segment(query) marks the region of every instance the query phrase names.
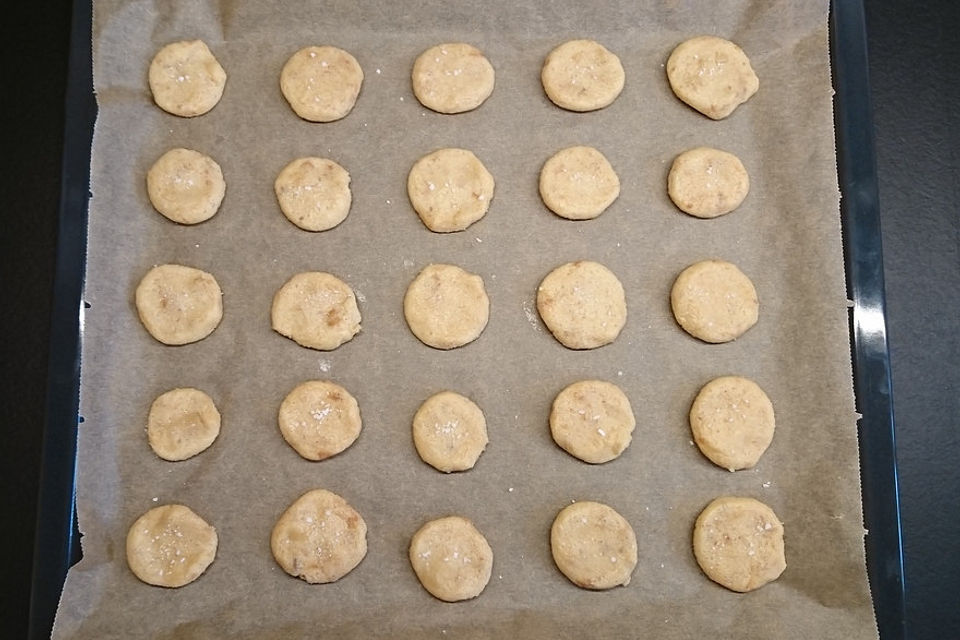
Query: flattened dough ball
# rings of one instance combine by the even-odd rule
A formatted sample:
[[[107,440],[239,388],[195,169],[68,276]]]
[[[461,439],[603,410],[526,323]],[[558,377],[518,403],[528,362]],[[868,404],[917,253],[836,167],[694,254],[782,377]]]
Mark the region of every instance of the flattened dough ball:
[[[348,52],[332,46],[309,46],[298,51],[289,58],[282,69],[280,81],[281,91],[295,113],[303,119],[314,122],[329,122],[338,120],[348,115],[354,106],[360,91],[364,76],[362,69],[356,59]]]
[[[549,420],[552,437],[559,446],[572,455],[586,462],[595,464],[614,460],[629,446],[635,426],[635,419],[629,400],[620,388],[609,382],[598,380],[583,380],[569,385],[558,394],[553,402]]]
[[[492,569],[493,553],[486,539],[468,519],[457,516],[450,516],[431,521],[422,526],[412,537],[409,549],[409,557],[412,567],[423,587],[436,598],[450,603],[474,598],[482,592],[489,581]]]
[[[545,163],[540,173],[539,188],[541,197],[548,208],[561,217],[573,220],[583,220],[596,218],[616,200],[620,191],[620,181],[615,171],[603,154],[593,147],[576,146],[560,150]]]
[[[772,404],[762,389],[752,380],[737,376],[724,376],[715,379],[704,385],[693,402],[689,415],[689,420],[694,440],[703,454],[714,463],[731,471],[753,467],[771,443],[775,429],[775,416]]]
[[[546,58],[541,73],[542,84],[549,99],[560,107],[571,111],[584,112],[601,109],[612,103],[620,94],[624,85],[624,70],[618,57],[595,41],[582,39],[569,41],[556,47]]]
[[[678,98],[696,110],[715,120],[726,118],[741,104],[745,102],[758,90],[759,81],[742,49],[731,41],[712,36],[700,36],[688,40],[678,45],[671,54],[666,65],[668,79],[673,91]]]
[[[221,98],[226,80],[226,73],[205,43],[200,40],[170,43],[159,50],[149,66],[148,79],[154,101],[162,109],[176,116],[191,117],[205,114],[215,107]]]
[[[627,312],[624,290],[619,280],[609,269],[599,263],[587,261],[578,261],[561,265],[546,276],[539,286],[537,296],[537,307],[542,319],[555,338],[565,346],[572,349],[593,349],[613,342],[619,334],[626,322]]]
[[[551,551],[557,567],[568,579],[579,587],[595,590],[603,590],[629,584],[632,573],[637,563],[637,546],[635,534],[628,521],[612,508],[602,503],[587,501],[578,501],[560,510],[551,528]]]
[[[333,275],[322,272],[304,272],[295,275],[282,286],[274,296],[271,313],[272,325],[274,330],[305,347],[327,351],[335,349],[353,338],[361,329],[361,318],[354,293],[348,285]]]
[[[351,446],[359,436],[362,426],[361,417],[357,401],[348,391],[339,385],[328,381],[311,380],[300,384],[287,395],[281,404],[278,416],[279,427],[285,441],[305,459],[317,461],[336,455]]]
[[[671,290],[671,306],[678,324],[691,335],[706,342],[713,343],[729,342],[741,336],[757,322],[759,310],[757,293],[750,279],[732,263],[719,260],[705,260],[687,267],[677,278]]]
[[[482,278],[453,265],[443,264],[433,264],[424,268],[409,286],[404,297],[404,315],[411,332],[426,345],[439,349],[450,349],[465,345],[478,338],[486,326],[489,318],[489,302]]]
[[[786,568],[784,548],[784,529],[776,514],[766,505],[752,498],[740,497],[720,497],[711,502],[701,513],[695,523],[693,534],[693,550],[699,566],[710,579],[733,591],[746,592],[756,589],[778,578]]]
[[[414,417],[412,430],[415,447],[422,460],[442,472],[464,471],[472,468],[487,445],[488,439],[485,417],[481,409],[467,397],[450,391],[445,391],[429,397],[420,407]]]
[[[214,331],[222,319],[222,292],[216,280],[211,274],[195,268],[174,264],[166,264],[152,268],[141,280],[135,292],[135,302],[140,320],[149,333],[160,342],[170,345],[183,345],[201,340]]]
[[[126,557],[130,569],[141,581],[152,585],[172,588],[181,587],[197,579],[215,559],[218,543],[218,536],[215,529],[189,508],[178,504],[169,504],[151,509],[138,518],[130,528],[126,540]]]
[[[181,224],[190,225],[202,222],[216,214],[223,200],[226,186],[221,168],[212,158],[196,151],[183,148],[175,148],[167,152],[154,163],[147,174],[147,188],[149,199],[156,210],[168,219]]]
[[[286,573],[312,584],[335,582],[354,569],[364,558],[367,552],[366,523],[359,513],[340,496],[327,490],[316,489],[303,494],[280,517],[272,530],[271,539],[271,550],[276,561]]]
[[[448,43],[437,45],[426,50],[415,61],[412,72],[412,85],[415,96],[427,108],[445,114],[454,114],[472,110],[480,106],[493,92],[495,80],[495,70],[480,50],[467,43]]]
[[[147,423],[148,442],[155,453],[160,457],[169,461],[181,461],[197,455],[207,449],[218,437],[221,425],[221,416],[213,401],[206,393],[194,388],[176,388],[162,394],[155,399],[150,408]]]
[[[352,200],[350,185],[350,175],[344,168],[332,160],[316,157],[303,157],[290,162],[280,173],[275,181],[275,192],[282,212],[293,224],[302,229],[315,232],[328,230],[340,224],[348,215]]]
[[[432,231],[444,233],[464,230],[486,214],[494,194],[494,179],[482,163],[472,152],[462,149],[449,148],[437,150],[423,157],[415,163],[408,175],[408,194],[412,205],[425,225]]]
[[[668,176],[668,194],[677,207],[690,215],[701,218],[714,218],[730,212],[738,208],[749,192],[749,177],[745,168],[739,159],[733,154],[717,149],[705,147],[699,147],[682,153],[675,158]]]

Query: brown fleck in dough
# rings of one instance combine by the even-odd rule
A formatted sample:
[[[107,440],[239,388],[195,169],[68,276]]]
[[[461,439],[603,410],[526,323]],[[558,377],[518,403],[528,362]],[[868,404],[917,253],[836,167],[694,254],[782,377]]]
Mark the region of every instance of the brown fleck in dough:
[[[178,223],[189,225],[205,221],[217,213],[225,193],[226,186],[220,166],[211,158],[194,150],[175,148],[167,152],[156,161],[147,174],[147,188],[149,199],[156,210],[167,218]]]
[[[274,330],[305,347],[327,351],[332,350],[351,340],[361,329],[361,318],[354,293],[348,285],[329,273],[317,272],[304,272],[295,275],[282,286],[274,296],[271,313],[272,325]]]
[[[431,521],[422,526],[412,537],[409,550],[409,557],[412,567],[423,587],[436,598],[450,603],[475,598],[483,591],[490,579],[493,561],[493,552],[485,538],[468,519],[457,516],[450,516]]]
[[[154,101],[162,109],[176,116],[191,117],[205,114],[215,107],[221,98],[226,80],[226,74],[203,40],[172,42],[159,50],[150,64],[148,78]]]
[[[749,177],[742,163],[735,155],[716,149],[705,147],[700,147],[684,152],[677,156],[672,165],[668,178],[668,192],[671,199],[682,211],[699,218],[714,218],[730,212],[738,208],[749,192]]]
[[[464,471],[472,468],[487,445],[488,438],[484,414],[478,406],[467,397],[450,391],[445,391],[429,397],[420,407],[414,417],[412,427],[414,443],[419,455],[426,463],[443,472]]]
[[[151,509],[138,518],[130,528],[126,540],[126,558],[131,571],[142,581],[151,585],[174,588],[183,586],[197,579],[215,559],[218,543],[218,537],[215,529],[189,508],[178,504],[169,504]]]
[[[329,122],[338,120],[348,115],[354,106],[360,91],[364,76],[362,69],[356,59],[348,52],[332,46],[311,46],[299,50],[290,57],[282,69],[280,81],[281,91],[295,113],[303,119],[314,122]]]
[[[358,403],[346,389],[329,381],[312,380],[300,384],[287,395],[280,406],[278,417],[279,427],[285,441],[305,459],[319,461],[340,453],[353,444],[360,434],[362,423]]]
[[[756,291],[750,279],[733,264],[719,260],[705,260],[687,267],[677,278],[671,290],[671,306],[678,324],[691,335],[708,343],[721,343],[735,340],[757,323],[759,304]]]
[[[541,197],[548,208],[561,217],[573,220],[583,220],[596,218],[616,200],[620,191],[620,181],[613,168],[603,154],[594,148],[583,146],[577,146],[564,149],[558,152],[545,163],[540,174],[539,189]]]
[[[731,41],[712,36],[699,36],[683,42],[674,49],[666,64],[667,75],[673,92],[686,104],[715,120],[726,118],[741,104],[747,101],[758,89],[759,81],[742,49]]]
[[[195,268],[173,264],[166,264],[152,268],[139,283],[135,293],[135,301],[140,320],[149,333],[160,342],[170,345],[183,345],[201,340],[214,331],[222,319],[222,292],[215,278],[210,274]]]
[[[569,385],[558,394],[553,402],[549,420],[553,439],[559,446],[572,455],[586,462],[595,464],[602,463],[615,459],[629,446],[635,426],[635,419],[629,400],[620,388],[609,382],[598,380],[583,380]]]
[[[303,157],[290,162],[280,173],[275,182],[275,191],[282,213],[295,225],[304,230],[316,232],[328,230],[340,224],[348,215],[352,200],[350,185],[350,175],[344,168],[332,160],[316,157]]]
[[[486,214],[494,194],[494,179],[481,162],[472,152],[463,149],[447,148],[430,153],[416,162],[409,173],[407,182],[408,194],[412,205],[425,225],[432,231],[444,233],[464,230]]]
[[[151,405],[147,422],[147,433],[150,446],[159,457],[169,461],[185,460],[206,450],[217,439],[221,425],[221,416],[213,401],[205,392],[192,388],[178,388],[166,392],[157,397]]]
[[[486,326],[489,318],[489,302],[482,278],[453,265],[433,264],[424,268],[407,289],[404,300],[404,315],[411,332],[426,345],[439,349],[450,349],[465,345],[478,338]]]
[[[606,504],[588,501],[578,501],[560,511],[551,528],[551,551],[557,567],[572,582],[584,589],[603,590],[630,583],[632,573],[637,563],[637,546],[635,534],[629,523],[617,512]]]
[[[336,582],[355,568],[367,553],[366,524],[362,517],[341,496],[322,489],[316,489],[303,494],[280,517],[274,527],[271,536],[271,549],[276,562],[291,576],[298,577],[311,584]]]
[[[541,73],[542,84],[549,99],[562,108],[572,111],[583,112],[601,109],[612,103],[620,94],[624,85],[624,70],[618,57],[600,44],[591,40],[572,40],[558,46],[546,57]]]
[[[545,324],[558,341],[570,349],[592,349],[611,343],[616,339],[626,322],[627,312],[624,290],[619,280],[609,269],[599,263],[587,261],[578,261],[561,265],[546,276],[539,286],[537,296],[537,308]]]
[[[775,416],[772,404],[762,389],[754,381],[738,376],[723,376],[710,381],[699,392],[691,407],[689,419],[694,439],[701,452],[714,463],[731,471],[753,467],[772,442],[775,428]]]
[[[778,578],[786,568],[784,549],[784,527],[773,511],[766,505],[752,498],[738,497],[720,497],[711,502],[701,513],[695,523],[693,535],[693,550],[699,566],[710,579],[731,590],[739,592],[752,591]]]
[[[434,46],[423,52],[414,63],[412,74],[413,91],[419,101],[427,108],[445,114],[455,114],[472,110],[480,106],[491,94],[494,88],[495,74],[493,67],[480,50],[466,43],[448,43]]]

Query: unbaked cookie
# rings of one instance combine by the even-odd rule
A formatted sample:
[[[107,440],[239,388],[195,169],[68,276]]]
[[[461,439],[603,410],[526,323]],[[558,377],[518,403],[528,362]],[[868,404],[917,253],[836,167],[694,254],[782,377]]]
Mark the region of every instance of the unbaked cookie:
[[[409,173],[407,182],[408,194],[412,205],[425,225],[432,231],[445,233],[464,230],[486,214],[494,194],[494,179],[481,162],[472,152],[463,149],[447,148],[430,153],[416,162]]]
[[[600,44],[591,40],[572,40],[558,46],[546,57],[541,73],[542,84],[549,99],[557,105],[570,111],[583,112],[601,109],[612,103],[620,94],[624,85],[624,70],[618,57]]]
[[[553,402],[549,420],[552,437],[559,446],[572,455],[586,462],[597,464],[615,459],[629,446],[635,426],[635,418],[627,396],[614,384],[599,380],[584,380],[569,385],[558,394]]]
[[[690,215],[701,218],[713,218],[730,212],[738,208],[749,192],[749,177],[741,161],[733,154],[717,149],[706,147],[700,147],[683,152],[675,158],[668,176],[668,194],[677,207]]]
[[[151,62],[148,74],[149,85],[155,102],[161,109],[177,116],[190,117],[201,115],[208,112],[216,106],[222,95],[226,80],[226,73],[203,40],[173,42],[160,49]]]
[[[312,584],[334,582],[352,571],[364,558],[367,551],[366,524],[362,517],[340,495],[321,489],[316,489],[303,494],[280,517],[272,530],[271,539],[271,550],[276,561],[286,573]]]
[[[183,586],[197,579],[215,559],[218,543],[218,536],[215,529],[189,508],[178,504],[170,504],[151,509],[138,518],[130,528],[126,540],[126,558],[131,571],[142,581],[151,585],[174,588]]]
[[[210,157],[193,150],[182,148],[176,148],[167,152],[154,163],[147,174],[147,188],[149,199],[156,210],[167,218],[178,223],[189,225],[205,221],[217,213],[224,196],[226,186],[220,166]]]
[[[279,427],[285,441],[305,459],[317,461],[336,455],[351,446],[360,434],[362,423],[357,401],[345,388],[328,381],[311,380],[300,384],[287,395],[280,406],[278,417]]]
[[[685,103],[716,121],[727,117],[741,104],[747,101],[758,89],[759,81],[742,49],[731,41],[712,36],[699,36],[683,42],[674,49],[666,64],[667,75],[673,92]]]
[[[150,446],[159,457],[169,461],[185,460],[206,450],[217,439],[221,425],[221,416],[213,401],[205,392],[192,388],[178,388],[166,392],[157,397],[151,405],[147,422],[147,433]]]
[[[619,280],[609,269],[599,263],[587,261],[578,261],[561,265],[546,276],[539,286],[537,296],[537,308],[547,327],[560,343],[571,349],[592,349],[614,342],[626,322],[627,312],[624,290]]]
[[[348,285],[333,275],[321,272],[305,272],[294,275],[274,295],[271,312],[272,327],[276,331],[305,347],[327,351],[335,349],[353,338],[361,329],[361,318],[354,293]]]
[[[483,591],[489,581],[492,569],[493,552],[485,538],[470,521],[462,517],[452,516],[431,521],[422,526],[413,536],[409,548],[409,558],[413,569],[424,588],[436,598],[449,602],[461,601],[476,597]]]
[[[701,513],[695,523],[693,535],[693,550],[699,566],[710,579],[733,591],[744,592],[756,589],[778,578],[786,568],[782,523],[768,506],[752,498],[738,497],[720,497],[711,502]]]
[[[578,501],[562,509],[555,519],[551,528],[551,551],[557,567],[571,582],[583,588],[601,590],[629,584],[632,573],[637,563],[637,546],[635,534],[629,523],[617,512],[606,504],[588,501]]]
[[[754,381],[738,376],[723,376],[710,381],[701,389],[693,403],[689,415],[689,420],[694,440],[703,454],[717,465],[732,471],[753,467],[771,443],[775,428],[775,417],[772,404],[762,389]]]
[[[671,306],[678,324],[691,335],[708,343],[721,343],[735,340],[752,327],[758,321],[759,305],[756,291],[750,279],[733,264],[719,260],[705,260],[687,267],[677,278],[671,290]]]
[[[424,268],[408,287],[404,299],[404,315],[411,332],[426,345],[439,349],[450,349],[467,344],[478,338],[486,326],[489,318],[489,302],[482,278],[453,265],[443,264],[433,264]]]
[[[152,268],[141,280],[135,292],[135,302],[140,320],[149,333],[160,342],[170,345],[183,345],[201,340],[214,331],[222,319],[222,292],[215,278],[210,274],[195,268],[174,264],[166,264]]]
[[[561,217],[573,220],[582,220],[596,218],[616,200],[620,191],[620,181],[615,171],[603,154],[594,148],[583,146],[576,146],[560,150],[545,163],[540,173],[539,190],[544,203],[552,211]]]
[[[414,417],[412,431],[415,446],[419,455],[426,463],[443,472],[464,471],[472,468],[488,443],[488,438],[484,414],[478,406],[467,397],[450,391],[445,391],[432,396],[421,405]]]
[[[452,114],[469,111],[478,107],[490,96],[494,88],[495,74],[493,67],[480,50],[466,43],[448,43],[434,46],[423,52],[415,61],[412,72],[412,85],[415,96],[426,107],[439,113]]]
[[[316,157],[304,157],[292,161],[280,173],[275,182],[275,192],[282,212],[292,223],[304,230],[316,232],[328,230],[340,224],[348,215],[352,200],[350,185],[350,175],[344,168],[332,160]]]
[[[332,46],[311,46],[299,50],[290,57],[282,69],[280,80],[281,91],[295,113],[303,119],[314,122],[329,122],[338,120],[348,115],[354,106],[360,91],[364,76],[362,69],[356,59],[348,52]]]

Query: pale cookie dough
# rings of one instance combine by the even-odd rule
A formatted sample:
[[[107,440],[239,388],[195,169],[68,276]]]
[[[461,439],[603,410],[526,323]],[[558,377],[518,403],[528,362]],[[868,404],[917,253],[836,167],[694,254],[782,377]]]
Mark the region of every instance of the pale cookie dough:
[[[559,446],[572,455],[586,462],[595,464],[602,463],[615,459],[629,446],[635,426],[635,419],[629,400],[620,388],[609,382],[598,380],[584,380],[572,384],[561,391],[553,401],[549,421],[552,437]]]
[[[351,206],[352,198],[350,187],[350,175],[344,168],[332,160],[316,157],[303,157],[290,162],[280,173],[275,182],[275,192],[282,212],[293,224],[302,229],[315,232],[324,231],[337,226],[347,217]]]
[[[691,335],[708,343],[721,343],[735,340],[752,327],[758,321],[759,305],[756,291],[750,279],[733,264],[718,260],[706,260],[687,267],[677,278],[671,290],[671,306],[678,324]]]
[[[303,119],[314,122],[329,122],[338,120],[348,115],[354,106],[360,91],[364,76],[362,69],[356,59],[348,52],[332,46],[311,46],[299,50],[290,57],[282,69],[280,81],[281,91],[295,113]]]
[[[480,408],[467,397],[450,391],[445,391],[432,396],[421,405],[414,417],[412,428],[414,443],[419,455],[424,462],[443,472],[464,471],[472,468],[487,445],[488,439],[485,417]]]
[[[224,197],[226,186],[220,166],[210,157],[193,150],[182,148],[175,148],[167,152],[154,163],[147,174],[147,191],[151,203],[157,211],[167,218],[177,223],[189,225],[200,223],[216,214]]]
[[[683,152],[675,158],[668,176],[668,194],[677,207],[690,215],[701,218],[714,218],[730,212],[738,208],[749,192],[749,176],[741,161],[733,154],[717,149],[705,147],[700,147]]]
[[[478,338],[486,326],[489,318],[489,302],[482,278],[453,265],[443,264],[433,264],[424,268],[408,287],[404,299],[404,315],[411,332],[426,345],[439,349],[450,349],[465,345]]]
[[[148,415],[147,426],[148,442],[155,453],[160,457],[169,461],[185,460],[202,452],[212,445],[219,434],[221,425],[221,416],[213,401],[205,392],[192,388],[178,388],[166,392],[157,397],[152,404]]]
[[[629,523],[617,512],[605,504],[588,501],[578,501],[561,510],[555,519],[551,528],[551,549],[554,561],[559,569],[571,582],[583,588],[595,590],[603,590],[630,583],[632,573],[637,563],[637,546],[635,534]]]
[[[415,163],[408,175],[407,188],[411,203],[424,224],[432,231],[444,233],[464,230],[486,214],[494,194],[494,179],[481,162],[472,152],[463,149],[447,148],[433,152],[423,157]]]
[[[612,103],[620,94],[624,85],[624,70],[618,57],[600,44],[591,40],[572,40],[558,46],[546,57],[541,73],[542,85],[549,99],[562,108],[572,111],[583,112],[601,109]]]
[[[135,302],[140,320],[149,333],[160,342],[170,345],[183,345],[201,340],[214,331],[222,319],[222,292],[215,278],[210,274],[195,268],[174,264],[166,264],[152,268],[141,280],[135,292]]]
[[[674,49],[666,64],[667,75],[672,89],[676,96],[691,107],[715,120],[723,119],[729,115],[741,104],[745,102],[758,90],[759,82],[746,55],[740,47],[730,41],[712,36],[699,36],[683,42]]]
[[[540,173],[539,190],[544,203],[552,211],[561,217],[573,220],[583,220],[596,218],[616,200],[620,192],[620,181],[613,168],[603,154],[591,147],[577,146],[560,150],[545,163]]]
[[[305,347],[327,351],[332,350],[349,341],[361,330],[361,318],[354,293],[348,285],[333,275],[321,272],[305,272],[294,275],[274,295],[271,312],[272,327],[276,331]]]
[[[338,495],[322,489],[315,489],[302,495],[285,511],[274,526],[271,536],[271,550],[276,561],[286,573],[312,584],[336,582],[355,568],[365,556],[367,551],[367,526],[360,514]]]
[[[742,497],[720,497],[711,502],[700,514],[695,523],[693,535],[693,550],[699,566],[710,579],[733,591],[744,592],[756,589],[778,578],[786,568],[783,525],[769,507],[755,499]]]
[[[151,585],[174,588],[183,586],[197,579],[215,559],[218,545],[218,536],[215,529],[189,508],[178,503],[153,508],[139,517],[129,529],[126,540],[126,558],[131,571],[142,581]]]
[[[426,50],[415,61],[412,72],[412,85],[415,96],[427,108],[445,114],[455,114],[472,110],[480,106],[493,92],[495,80],[495,70],[480,50],[466,43],[449,43],[437,45]]]
[[[753,467],[771,443],[775,429],[775,416],[772,404],[762,389],[754,381],[738,376],[723,376],[710,381],[701,389],[693,403],[689,415],[689,420],[694,440],[703,454],[714,463],[731,471]]]
[[[422,526],[413,536],[409,548],[409,557],[412,567],[423,587],[436,598],[450,603],[475,598],[483,591],[490,579],[493,561],[493,552],[485,538],[470,521],[462,517],[450,516],[431,521]]]
[[[221,98],[226,80],[226,73],[203,40],[173,42],[160,49],[151,62],[148,74],[149,85],[155,102],[161,109],[177,116],[190,117],[205,114],[215,107]]]
[[[619,280],[609,269],[599,263],[587,261],[578,261],[561,265],[546,276],[539,286],[537,296],[537,308],[544,322],[555,338],[565,346],[572,349],[592,349],[614,342],[626,322],[627,312],[624,290]]]
[[[300,384],[285,397],[279,409],[278,424],[284,440],[305,459],[317,461],[336,455],[351,446],[358,437],[362,427],[361,415],[357,401],[345,388],[328,381],[311,380]]]

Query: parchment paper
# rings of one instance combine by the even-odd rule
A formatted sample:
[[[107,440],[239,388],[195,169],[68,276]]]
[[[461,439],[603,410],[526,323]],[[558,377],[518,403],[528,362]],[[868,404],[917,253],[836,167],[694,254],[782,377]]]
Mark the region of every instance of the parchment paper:
[[[54,634],[57,638],[560,637],[876,638],[865,565],[834,148],[827,36],[827,1],[635,2],[442,1],[397,3],[365,2],[95,2],[93,49],[99,117],[94,138],[82,382],[78,504],[84,559],[68,575]],[[785,523],[788,567],[779,580],[749,595],[730,593],[702,575],[691,552],[691,524],[710,499],[727,494],[754,496],[770,505]],[[358,568],[335,584],[312,586],[284,574],[270,556],[269,533],[277,517],[300,493],[319,486],[337,492],[358,509],[369,524],[369,553]],[[709,463],[692,444],[686,414],[699,386],[722,373],[751,376],[769,393],[778,415],[775,441],[754,470],[729,473]],[[600,260],[619,276],[627,292],[629,319],[617,342],[592,352],[567,351],[541,326],[534,303],[538,281],[555,266],[574,259]],[[630,586],[599,593],[578,589],[559,573],[550,556],[548,531],[557,510],[579,498],[605,501],[629,519],[639,538],[639,562]],[[146,509],[172,502],[187,504],[216,527],[221,539],[216,560],[197,582],[175,591],[144,585],[129,572],[124,555],[126,529]],[[491,301],[491,321],[479,341],[448,353],[418,343],[402,320],[402,298],[409,281],[429,262],[452,262],[483,276]],[[709,345],[687,336],[672,320],[669,287],[684,266],[712,256],[733,261],[754,281],[761,301],[760,323],[733,344]],[[406,173],[418,157],[445,145],[472,149],[496,177],[496,193],[488,216],[461,234],[435,235],[424,228],[406,199]],[[134,287],[152,264],[179,262],[213,272],[224,290],[224,322],[210,337],[196,344],[171,348],[154,341],[139,324],[133,303]],[[599,466],[584,465],[552,444],[547,423],[550,402],[566,384],[592,376],[613,381],[627,392],[639,420],[633,443],[618,460]],[[663,66],[675,44],[702,32],[723,35],[745,48],[761,80],[759,93],[727,120],[714,122],[688,108],[670,93]],[[439,603],[421,588],[407,562],[408,539],[423,522],[451,513],[470,517],[496,553],[492,579],[479,599],[456,604]],[[270,331],[271,296],[292,274],[307,270],[332,271],[356,289],[364,320],[359,337],[329,354],[305,349]],[[351,449],[322,463],[306,462],[283,442],[275,422],[279,403],[296,384],[312,377],[336,380],[359,398],[364,431]],[[278,91],[279,71],[290,54],[309,44],[336,44],[355,54],[366,77],[355,110],[339,123],[315,124],[297,118]],[[410,420],[424,398],[447,387],[472,397],[486,413],[491,442],[473,471],[445,476],[418,460],[410,435]],[[538,81],[542,60],[555,45],[577,36],[597,39],[619,55],[626,71],[626,89],[608,109],[588,114],[567,113],[548,102]],[[498,73],[492,97],[478,110],[450,117],[427,111],[412,96],[409,75],[414,58],[430,45],[465,40],[484,50]],[[537,195],[538,169],[553,152],[572,144],[592,144],[606,154],[622,180],[621,197],[598,220],[572,223],[550,214]],[[176,226],[153,211],[145,192],[145,172],[162,153],[176,145],[198,149],[221,163],[228,187],[220,213],[197,227]],[[153,106],[145,78],[152,54],[171,40],[205,39],[229,75],[221,104],[204,116],[183,120]],[[738,211],[714,221],[681,214],[665,196],[666,173],[675,154],[703,144],[737,153],[751,174],[751,192]],[[278,210],[272,183],[284,164],[304,154],[330,157],[351,171],[354,200],[348,220],[332,231],[314,235],[295,228]],[[153,397],[175,386],[195,386],[211,394],[224,416],[221,436],[208,451],[183,463],[164,462],[150,452],[143,429]]]

